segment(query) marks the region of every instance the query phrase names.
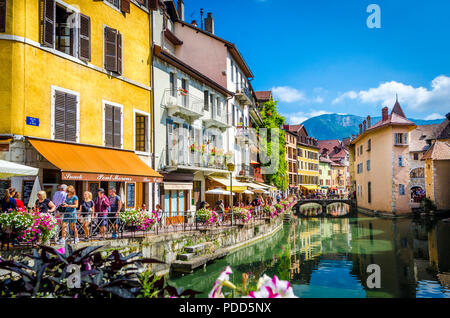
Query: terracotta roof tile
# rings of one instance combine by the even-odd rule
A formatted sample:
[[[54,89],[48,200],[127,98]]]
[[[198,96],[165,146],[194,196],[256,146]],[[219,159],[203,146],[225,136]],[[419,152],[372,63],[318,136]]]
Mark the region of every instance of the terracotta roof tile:
[[[450,145],[448,142],[444,142],[437,140],[432,146],[425,154],[422,159],[423,160],[429,159],[436,160],[450,160]]]
[[[272,92],[270,91],[257,91],[256,93],[255,91],[256,99],[259,101],[268,101],[270,100],[272,96]]]
[[[426,151],[429,147],[427,140],[433,139],[442,124],[433,124],[431,125],[425,125],[417,126],[417,128],[410,133],[410,143],[409,147],[411,152],[419,152]]]

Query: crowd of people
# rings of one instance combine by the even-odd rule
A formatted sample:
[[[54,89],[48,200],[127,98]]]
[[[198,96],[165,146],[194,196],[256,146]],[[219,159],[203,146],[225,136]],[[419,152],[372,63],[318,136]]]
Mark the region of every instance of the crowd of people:
[[[51,199],[47,198],[47,193],[43,191],[38,192],[37,199],[34,204],[33,211],[41,213],[51,213],[57,218],[61,231],[61,236],[58,241],[58,244],[65,244],[68,228],[72,229],[75,245],[80,241],[79,236],[78,229],[76,225],[79,220],[82,225],[85,240],[89,240],[91,233],[90,234],[91,223],[95,222],[98,226],[101,238],[104,239],[108,225],[112,226],[112,238],[117,238],[117,234],[119,225],[119,213],[122,209],[122,200],[113,186],[108,191],[107,196],[104,189],[99,187],[95,201],[93,195],[90,191],[85,191],[81,200],[79,198],[74,187],[61,184]],[[20,199],[20,193],[16,189],[11,187],[5,191],[1,203],[1,212],[7,212],[14,210],[25,209],[24,203]]]

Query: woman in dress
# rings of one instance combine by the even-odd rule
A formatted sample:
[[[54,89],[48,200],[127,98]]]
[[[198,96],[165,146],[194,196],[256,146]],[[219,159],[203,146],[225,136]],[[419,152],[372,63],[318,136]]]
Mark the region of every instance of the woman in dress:
[[[76,227],[77,217],[77,212],[78,204],[79,200],[76,194],[75,188],[73,186],[69,186],[66,191],[67,191],[67,196],[65,202],[62,206],[66,209],[63,216],[62,225],[62,231],[61,238],[58,243],[63,245],[65,244],[66,236],[67,225],[70,225],[71,229],[73,230],[75,239],[74,240],[74,245],[79,243],[78,231]]]

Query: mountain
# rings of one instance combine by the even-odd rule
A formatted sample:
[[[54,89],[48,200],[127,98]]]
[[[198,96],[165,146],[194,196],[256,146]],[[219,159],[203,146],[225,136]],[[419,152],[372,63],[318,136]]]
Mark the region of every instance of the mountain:
[[[319,140],[337,139],[341,139],[352,136],[352,133],[356,135],[359,129],[359,124],[363,122],[366,118],[359,116],[351,115],[325,114],[323,115],[311,118],[304,122],[303,122],[309,135]],[[408,119],[418,125],[424,125],[442,123],[444,119],[432,120],[426,120]],[[382,117],[371,117],[372,125],[379,121]]]

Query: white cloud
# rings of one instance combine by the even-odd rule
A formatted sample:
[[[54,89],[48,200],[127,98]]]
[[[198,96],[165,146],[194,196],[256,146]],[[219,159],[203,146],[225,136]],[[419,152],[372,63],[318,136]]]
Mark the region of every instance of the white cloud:
[[[320,96],[317,96],[314,100],[314,102],[319,103],[323,103],[324,102],[324,98]]]
[[[332,114],[332,112],[330,112],[323,110],[317,110],[319,111],[303,112],[298,112],[286,114],[282,115],[286,118],[287,123],[292,124],[300,124],[309,119],[313,117],[322,116],[320,115],[328,114]]]
[[[431,114],[426,117],[425,116],[425,120],[430,120],[443,119],[446,117],[437,113],[432,113],[434,114]]]
[[[305,94],[301,91],[291,87],[287,86],[277,86],[279,87],[274,87],[273,86],[272,91],[276,98],[283,102],[290,103],[306,100]]]
[[[377,87],[359,91],[350,91],[340,94],[333,102],[333,104],[340,103],[346,99],[357,100],[363,103],[380,103],[384,106],[392,107],[395,104],[396,94],[398,94],[400,103],[407,108],[420,112],[423,111],[440,111],[444,112],[450,109],[450,78],[442,74],[431,81],[430,89],[423,87],[415,87],[394,81],[386,82],[381,84]]]

